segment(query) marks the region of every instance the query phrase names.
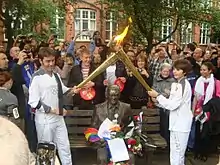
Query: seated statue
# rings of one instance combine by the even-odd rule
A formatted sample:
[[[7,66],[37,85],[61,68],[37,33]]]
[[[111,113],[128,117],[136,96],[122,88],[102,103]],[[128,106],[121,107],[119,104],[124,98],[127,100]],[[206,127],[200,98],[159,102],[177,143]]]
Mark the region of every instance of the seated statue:
[[[122,128],[128,125],[128,117],[132,115],[130,105],[119,101],[120,95],[120,90],[118,86],[116,85],[112,85],[108,87],[106,91],[106,101],[103,103],[96,105],[95,109],[92,123],[92,127],[97,128],[98,130],[99,127],[106,118],[110,119],[111,120],[115,120],[115,116],[116,114],[118,115],[117,120],[118,123]],[[100,145],[97,151],[97,155],[98,163],[100,165],[106,165],[107,163],[107,156],[108,154],[106,149],[104,146]],[[131,165],[134,165],[134,155],[131,153],[129,153]]]

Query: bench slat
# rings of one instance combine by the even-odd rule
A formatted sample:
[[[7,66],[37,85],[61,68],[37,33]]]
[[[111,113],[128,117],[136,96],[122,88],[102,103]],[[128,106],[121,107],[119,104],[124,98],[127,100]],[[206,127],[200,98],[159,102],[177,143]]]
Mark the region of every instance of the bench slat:
[[[74,127],[67,127],[68,133],[71,134],[77,134],[80,133],[78,134],[82,133],[83,135],[84,131],[89,127],[78,127],[74,126],[76,127],[72,126]]]
[[[68,125],[72,124],[79,125],[91,125],[91,118],[75,118],[77,117],[71,118],[69,117],[65,119],[65,121],[67,125],[68,128]]]
[[[69,139],[71,148],[91,148],[92,147],[88,142],[87,144],[86,140],[84,136],[78,137],[74,136],[70,136]]]
[[[69,116],[77,116],[75,117],[80,116],[91,116],[91,118],[93,114],[93,110],[68,110],[67,112],[67,116],[66,114],[67,118]]]
[[[149,138],[153,139],[154,143],[157,147],[164,148],[168,145],[167,144],[164,138],[162,138],[160,134],[151,134],[147,135]]]
[[[158,116],[153,116],[155,117],[149,116],[143,116],[143,124],[148,123],[160,123],[160,117]]]
[[[155,116],[159,115],[159,113],[158,109],[148,109],[144,111],[143,111],[145,116]]]
[[[159,114],[159,111],[156,109],[132,109],[132,114],[134,115],[138,115],[142,110],[143,112],[143,116],[155,116]]]
[[[158,124],[146,124],[142,126],[142,131],[145,132],[159,132],[160,130],[160,125]]]

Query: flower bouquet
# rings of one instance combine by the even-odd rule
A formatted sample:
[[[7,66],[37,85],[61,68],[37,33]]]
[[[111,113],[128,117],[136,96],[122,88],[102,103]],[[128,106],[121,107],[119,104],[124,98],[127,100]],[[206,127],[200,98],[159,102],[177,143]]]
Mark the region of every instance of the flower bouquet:
[[[128,125],[120,126],[117,121],[118,115],[119,114],[114,114],[115,120],[111,121],[111,123],[107,129],[105,131],[105,136],[100,135],[100,128],[101,130],[102,124],[99,129],[99,130],[98,130],[94,128],[89,128],[84,132],[86,140],[91,143],[97,143],[105,141],[104,142],[106,143],[103,143],[109,153],[108,161],[108,165],[130,165],[130,161],[129,160],[120,162],[113,162],[111,154],[109,150],[108,144],[107,141],[110,140],[118,138],[123,139],[126,145],[128,152],[132,153],[132,154],[141,156],[143,155],[142,150],[141,138],[140,135],[142,123],[142,113],[143,115],[142,111],[138,116],[130,117],[129,120],[130,120]]]

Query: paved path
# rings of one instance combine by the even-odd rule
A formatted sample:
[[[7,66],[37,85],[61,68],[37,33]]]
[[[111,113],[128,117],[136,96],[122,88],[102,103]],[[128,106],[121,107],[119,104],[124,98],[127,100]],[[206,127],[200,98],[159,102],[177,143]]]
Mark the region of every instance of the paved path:
[[[96,165],[96,151],[91,149],[78,149],[77,151],[73,153],[73,154],[74,159],[75,157],[76,163],[75,165]],[[198,160],[194,160],[192,155],[190,153],[186,158],[186,165],[216,165],[218,160],[216,155],[209,158],[206,162],[203,162]],[[165,152],[157,152],[153,157],[153,161],[152,165],[169,165],[169,153]],[[140,163],[142,164],[135,164],[138,165],[148,165],[144,162]]]

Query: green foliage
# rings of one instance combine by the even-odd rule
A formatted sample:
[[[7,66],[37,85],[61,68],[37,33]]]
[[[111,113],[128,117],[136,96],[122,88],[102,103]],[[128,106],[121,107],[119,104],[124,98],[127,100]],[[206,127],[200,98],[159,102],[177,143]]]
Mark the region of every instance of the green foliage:
[[[40,39],[47,39],[50,34],[51,33],[64,32],[64,29],[61,31],[58,30],[55,25],[56,23],[55,17],[58,12],[60,17],[64,16],[65,11],[64,13],[65,8],[62,6],[64,6],[61,2],[59,3],[55,3],[51,0],[4,0],[0,2],[0,8],[2,5],[3,9],[4,10],[0,10],[0,15],[6,29],[6,36],[8,39],[8,44],[9,48],[12,45],[13,41],[13,36],[15,36],[19,34],[21,34],[25,35],[31,33],[35,34],[36,37]],[[41,25],[41,23],[45,23],[51,26],[52,28],[48,30],[50,31],[45,31],[45,29],[41,28],[39,29],[43,30],[39,33],[35,33],[36,29],[35,30],[36,25]],[[21,29],[21,23],[23,27]]]
[[[159,38],[158,44],[163,41],[171,37],[180,27],[183,22],[187,24],[191,22],[198,23],[202,21],[207,18],[207,14],[210,14],[209,5],[206,1],[208,0],[106,0],[105,3],[107,3],[113,10],[120,11],[119,13],[127,16],[131,16],[133,20],[133,26],[134,30],[133,31],[134,37],[139,38],[138,40],[143,40],[143,39],[147,40],[149,51],[154,46],[153,41],[155,38]],[[173,19],[173,28],[169,35],[163,38],[161,38],[159,33],[162,29],[162,22],[167,19]]]
[[[207,23],[209,23],[211,28],[212,28],[212,32],[211,37],[212,42],[218,42],[219,44],[220,36],[220,9],[213,9],[211,12],[211,18],[207,20]]]

